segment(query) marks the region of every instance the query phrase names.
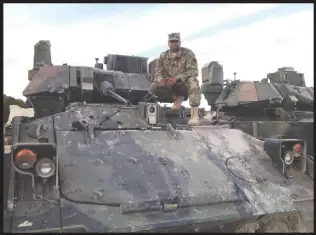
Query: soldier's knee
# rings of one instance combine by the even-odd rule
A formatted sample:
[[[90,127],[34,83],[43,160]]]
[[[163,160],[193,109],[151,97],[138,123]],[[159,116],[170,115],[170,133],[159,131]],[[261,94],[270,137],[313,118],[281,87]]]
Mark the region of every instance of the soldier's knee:
[[[200,88],[199,85],[197,78],[193,77],[192,77],[188,79],[188,83],[189,93],[199,93]]]
[[[156,92],[156,91],[158,87],[158,83],[154,82],[150,85],[149,90],[152,94],[153,93]]]

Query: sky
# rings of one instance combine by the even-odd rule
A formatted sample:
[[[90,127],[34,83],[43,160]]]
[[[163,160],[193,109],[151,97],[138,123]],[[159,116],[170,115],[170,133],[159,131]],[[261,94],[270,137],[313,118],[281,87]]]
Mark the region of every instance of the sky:
[[[233,79],[233,73],[237,72],[237,79],[253,81],[265,78],[268,73],[275,72],[278,68],[286,66],[294,67],[296,71],[304,73],[307,86],[314,86],[313,54],[314,50],[313,46],[314,38],[313,28],[314,20],[313,4],[260,4],[255,4],[4,4],[4,94],[24,99],[22,93],[28,82],[28,70],[32,69],[34,45],[40,40],[51,40],[52,64],[57,65],[65,63],[76,66],[94,66],[96,56],[102,58],[108,54],[118,54],[144,56],[149,58],[149,62],[159,56],[161,52],[167,50],[168,33],[178,32],[181,34],[182,46],[193,50],[198,60],[200,82],[201,67],[205,64],[212,61],[217,61],[223,66],[225,79]],[[201,107],[207,107],[207,101],[202,97]]]

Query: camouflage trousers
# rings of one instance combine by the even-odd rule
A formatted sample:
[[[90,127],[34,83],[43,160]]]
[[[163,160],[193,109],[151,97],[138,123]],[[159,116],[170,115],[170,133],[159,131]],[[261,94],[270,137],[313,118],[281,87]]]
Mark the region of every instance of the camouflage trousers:
[[[177,97],[180,96],[188,97],[189,99],[189,103],[191,107],[195,107],[200,105],[200,101],[201,99],[199,82],[198,82],[197,78],[193,77],[190,77],[185,83],[175,84],[174,86],[170,87],[165,87],[161,88],[159,87],[158,82],[154,81],[149,88],[149,91],[154,94],[157,95],[157,90],[160,89],[165,89],[173,95]]]

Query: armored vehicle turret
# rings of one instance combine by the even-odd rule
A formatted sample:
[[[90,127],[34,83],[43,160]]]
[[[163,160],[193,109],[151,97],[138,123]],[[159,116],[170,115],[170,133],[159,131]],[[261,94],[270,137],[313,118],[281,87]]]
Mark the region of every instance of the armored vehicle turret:
[[[95,67],[63,65],[50,65],[46,59],[35,72],[23,93],[34,109],[34,118],[23,115],[12,117],[12,146],[6,146],[4,161],[4,223],[4,232],[75,232],[93,232],[97,233],[112,232],[243,232],[278,232],[313,231],[313,182],[310,167],[306,160],[306,142],[299,139],[269,139],[261,141],[241,131],[223,126],[187,126],[186,116],[181,113],[177,116],[169,115],[168,109],[155,102],[142,101],[148,90],[151,78],[147,71],[147,59],[133,56],[108,55],[101,64],[97,58]]]
[[[267,74],[267,77],[259,81],[230,80],[223,80],[223,67],[217,62],[212,62],[202,67],[202,92],[210,105],[212,110],[216,112],[214,120],[218,123],[226,124],[230,123],[234,128],[238,128],[258,138],[301,138],[307,141],[308,145],[308,154],[313,157],[314,135],[314,89],[305,85],[304,74],[296,72],[294,68],[288,67],[279,68],[276,72]]]
[[[114,104],[119,102],[127,103],[127,100],[133,104],[137,104],[147,93],[150,83],[147,72],[147,58],[136,57],[132,56],[114,55],[109,55],[104,58],[104,62],[107,66],[106,70],[103,69],[103,64],[98,62],[97,57],[95,67],[74,66],[70,66],[66,64],[59,66],[49,66],[43,62],[42,67],[32,69],[37,71],[32,77],[30,82],[23,92],[34,109],[36,117],[42,117],[48,115],[54,114],[63,110],[71,103],[77,102]]]

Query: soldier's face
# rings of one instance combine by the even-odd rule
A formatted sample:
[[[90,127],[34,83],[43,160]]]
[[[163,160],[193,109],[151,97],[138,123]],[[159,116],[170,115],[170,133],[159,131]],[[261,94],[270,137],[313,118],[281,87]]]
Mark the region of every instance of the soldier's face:
[[[182,42],[178,41],[174,40],[176,41],[169,41],[168,45],[171,51],[174,52],[179,50],[180,48],[181,43]]]

